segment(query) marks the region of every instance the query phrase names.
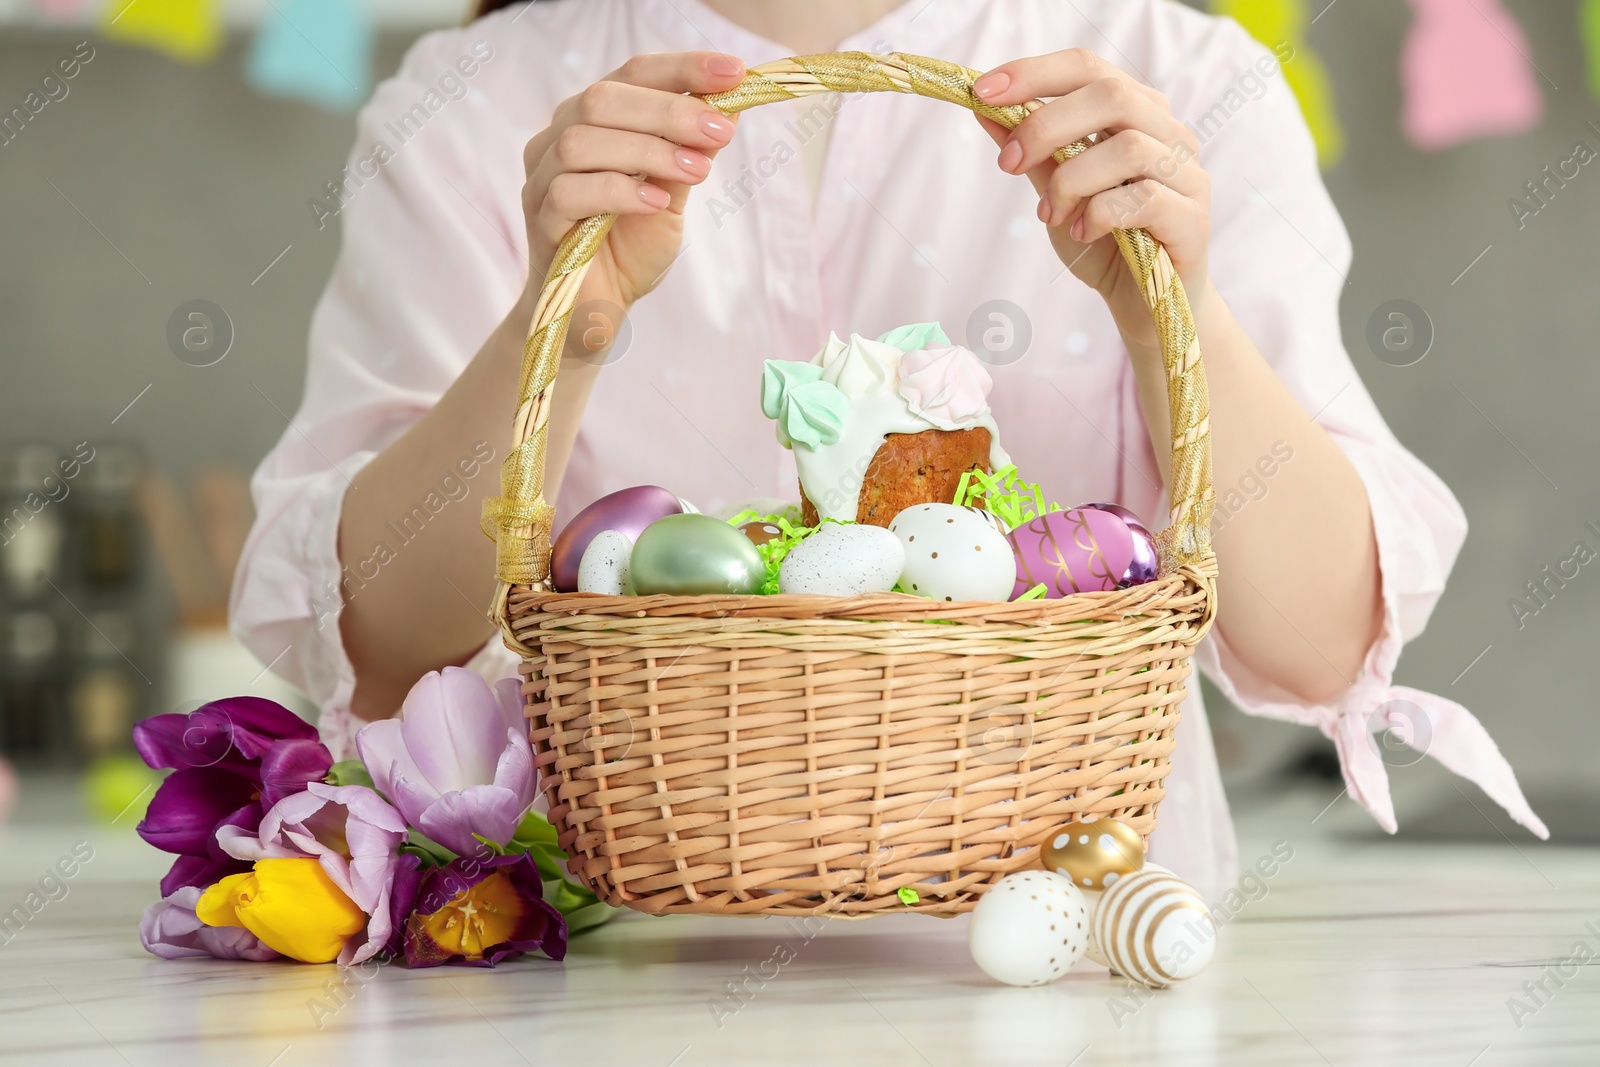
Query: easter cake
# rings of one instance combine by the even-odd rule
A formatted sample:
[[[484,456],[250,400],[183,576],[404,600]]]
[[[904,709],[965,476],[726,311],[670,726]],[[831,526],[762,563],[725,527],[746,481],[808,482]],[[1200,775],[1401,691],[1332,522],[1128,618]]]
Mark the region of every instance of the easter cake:
[[[977,357],[966,348],[953,344],[936,322],[899,327],[874,340],[854,334],[847,343],[834,335],[812,361],[767,361],[762,380],[762,412],[776,421],[779,441],[794,452],[799,472],[803,524],[812,526],[825,519],[887,527],[900,511],[917,504],[951,501],[968,471],[992,472],[1009,465],[987,399],[993,382]]]

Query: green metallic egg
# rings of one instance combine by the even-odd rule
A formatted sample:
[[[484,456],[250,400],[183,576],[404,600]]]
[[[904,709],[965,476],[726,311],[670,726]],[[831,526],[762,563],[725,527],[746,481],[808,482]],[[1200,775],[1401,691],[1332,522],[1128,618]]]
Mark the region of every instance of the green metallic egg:
[[[698,514],[676,514],[658,519],[640,533],[632,552],[630,571],[637,594],[701,595],[706,594],[754,594],[762,587],[766,568],[754,545],[741,530],[710,516]]]

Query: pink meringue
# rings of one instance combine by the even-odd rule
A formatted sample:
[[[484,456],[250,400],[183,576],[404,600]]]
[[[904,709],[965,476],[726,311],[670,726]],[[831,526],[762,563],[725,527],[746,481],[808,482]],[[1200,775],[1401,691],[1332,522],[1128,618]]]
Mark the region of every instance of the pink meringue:
[[[899,392],[913,413],[925,419],[939,429],[950,430],[969,428],[989,413],[987,397],[992,387],[992,379],[974,353],[961,346],[951,344],[906,352],[902,359]]]

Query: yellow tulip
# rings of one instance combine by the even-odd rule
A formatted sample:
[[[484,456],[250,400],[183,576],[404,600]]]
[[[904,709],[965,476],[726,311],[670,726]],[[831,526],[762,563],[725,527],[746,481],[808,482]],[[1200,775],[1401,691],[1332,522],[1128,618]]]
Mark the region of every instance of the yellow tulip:
[[[256,936],[263,944],[287,957],[313,964],[335,961],[348,939],[366,927],[368,916],[332,882],[317,860],[308,858],[279,858],[258,860],[252,872],[228,876],[207,889],[196,904],[196,915],[205,925],[242,927]]]

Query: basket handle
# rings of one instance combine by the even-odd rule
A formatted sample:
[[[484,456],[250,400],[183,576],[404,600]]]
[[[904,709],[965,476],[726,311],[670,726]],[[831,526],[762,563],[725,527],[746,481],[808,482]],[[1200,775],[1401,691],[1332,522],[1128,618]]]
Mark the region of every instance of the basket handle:
[[[543,498],[545,456],[554,382],[580,283],[616,216],[605,214],[582,219],[568,232],[557,249],[537,302],[524,356],[513,427],[514,447],[502,465],[502,495],[484,502],[482,529],[497,542],[497,589],[490,615],[504,630],[510,589],[518,584],[548,591],[553,509]],[[1191,310],[1181,282],[1165,250],[1145,229],[1116,230],[1115,238],[1147,301],[1160,337],[1167,377],[1172,446],[1169,529],[1160,536],[1163,571],[1211,557],[1209,526],[1213,496],[1206,380]],[[704,97],[706,102],[729,115],[763,104],[828,92],[899,92],[950,101],[1013,129],[1042,102],[997,107],[980,101],[971,90],[980,72],[946,61],[897,53],[841,52],[780,60],[749,69],[743,82],[733,90]],[[1088,149],[1088,142],[1080,141],[1057,150],[1053,157],[1062,162]]]

